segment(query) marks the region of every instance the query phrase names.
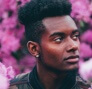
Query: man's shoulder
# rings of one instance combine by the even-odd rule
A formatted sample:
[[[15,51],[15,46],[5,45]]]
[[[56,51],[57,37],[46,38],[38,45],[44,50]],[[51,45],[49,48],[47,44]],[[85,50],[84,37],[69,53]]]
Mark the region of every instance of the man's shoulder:
[[[17,75],[14,79],[10,81],[10,89],[23,89],[24,86],[24,89],[28,89],[28,87],[32,85],[29,84],[29,74],[31,73],[25,73]]]
[[[33,89],[31,85],[29,83],[29,74],[31,73],[25,73],[17,75],[14,79],[10,81],[10,89]],[[74,89],[87,89],[91,86],[79,76],[77,76],[76,79],[76,83],[74,87],[75,88],[71,88]],[[81,88],[79,88],[79,87],[80,87]]]
[[[76,85],[80,87],[82,89],[88,89],[90,86],[87,81],[83,80],[80,76],[76,76],[76,82],[77,84]]]
[[[24,74],[20,74],[15,77],[15,78],[10,81],[10,84],[11,86],[14,85],[25,83],[29,82],[28,81],[28,79],[29,73],[22,73]]]

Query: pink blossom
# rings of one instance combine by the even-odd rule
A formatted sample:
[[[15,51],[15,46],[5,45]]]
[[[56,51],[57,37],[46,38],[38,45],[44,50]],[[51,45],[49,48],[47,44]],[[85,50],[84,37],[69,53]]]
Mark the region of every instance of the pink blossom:
[[[3,0],[3,4],[2,2],[4,8],[7,10],[16,10],[16,5],[17,7],[16,2],[16,0]]]
[[[36,62],[35,58],[30,55],[25,55],[27,56],[23,57],[23,59],[21,59],[20,63],[21,65],[25,65],[29,67],[32,66],[34,66]]]
[[[87,58],[92,57],[92,50],[90,46],[90,45],[83,43],[81,43],[80,48],[80,57],[83,58]]]
[[[84,41],[89,43],[92,44],[92,30],[88,30],[84,32],[81,36],[81,41]]]
[[[20,69],[19,65],[17,61],[14,57],[10,55],[5,55],[7,56],[2,57],[2,61],[5,66],[7,67],[12,66],[16,76],[18,74],[20,73]]]
[[[80,60],[79,65],[79,73],[82,78],[90,83],[92,83],[92,58],[89,59],[89,60],[85,62],[82,60]]]
[[[7,77],[4,76],[0,74],[0,89],[8,89],[9,85],[9,81],[8,81]]]
[[[0,62],[0,75],[7,77],[8,80],[12,79],[13,77],[14,79],[15,74],[13,69],[10,65],[10,67],[6,67],[5,65]]]
[[[88,1],[90,0],[70,0],[70,1],[72,4],[72,11],[71,16],[75,18],[80,21],[80,20],[84,20],[83,21],[88,23],[91,19],[90,18],[91,13],[89,9],[90,2]]]
[[[31,71],[35,65],[36,63],[36,62],[35,58],[30,55],[27,55],[21,59],[20,62],[20,64],[23,71],[24,69],[24,72]],[[25,67],[25,65],[26,65],[26,66]]]
[[[18,50],[18,49],[20,46],[20,41],[19,43],[20,40],[19,39],[15,37],[14,33],[10,32],[12,31],[6,30],[8,31],[3,31],[1,35],[2,35],[2,38],[0,38],[1,47],[0,51],[4,53],[8,54],[14,51]],[[1,36],[0,35],[0,37],[1,37]]]
[[[17,9],[17,5],[16,0],[0,0],[0,17],[6,14],[8,14],[8,11],[13,11],[13,13],[16,13]]]
[[[13,68],[10,66],[11,67],[6,67],[5,65],[0,62],[0,89],[8,89],[9,85],[9,80],[13,79],[15,75]]]
[[[5,66],[6,65],[3,65],[0,61],[0,75],[2,75],[6,76],[7,74],[7,70]]]
[[[5,29],[4,30],[10,29],[14,29],[17,23],[17,16],[14,16],[13,14],[13,16],[9,18],[10,17],[3,16],[3,18],[4,18],[2,23],[3,29],[1,30]]]
[[[10,80],[14,78],[15,74],[14,69],[13,70],[12,66],[9,66],[7,69],[7,78]]]
[[[89,10],[92,14],[92,1],[89,6]]]

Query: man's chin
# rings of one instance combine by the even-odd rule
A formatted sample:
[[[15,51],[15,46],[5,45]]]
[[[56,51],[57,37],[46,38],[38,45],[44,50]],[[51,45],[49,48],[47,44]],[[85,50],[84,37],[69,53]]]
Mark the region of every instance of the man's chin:
[[[68,69],[63,70],[63,72],[78,72],[78,67],[74,68]]]
[[[52,67],[51,71],[57,74],[65,73],[69,72],[73,72],[77,73],[78,71],[78,67],[74,68],[66,69],[53,69]]]
[[[72,64],[68,66],[67,66],[66,70],[69,71],[79,70],[78,69],[78,64]]]

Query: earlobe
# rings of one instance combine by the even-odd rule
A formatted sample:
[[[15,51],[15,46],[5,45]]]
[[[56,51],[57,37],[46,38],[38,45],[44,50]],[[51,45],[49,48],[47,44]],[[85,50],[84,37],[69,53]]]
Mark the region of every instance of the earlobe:
[[[29,41],[28,40],[27,46],[28,50],[32,55],[36,57],[39,53],[40,51],[40,47],[38,43],[37,42]]]

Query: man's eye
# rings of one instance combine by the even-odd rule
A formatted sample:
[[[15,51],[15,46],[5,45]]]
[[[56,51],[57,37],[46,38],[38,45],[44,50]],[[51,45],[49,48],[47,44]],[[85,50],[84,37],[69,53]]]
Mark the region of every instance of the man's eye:
[[[74,41],[75,40],[78,38],[79,38],[80,35],[79,34],[75,34],[73,37]]]
[[[60,36],[59,38],[55,38],[54,41],[57,42],[61,42],[62,40],[62,38]]]

